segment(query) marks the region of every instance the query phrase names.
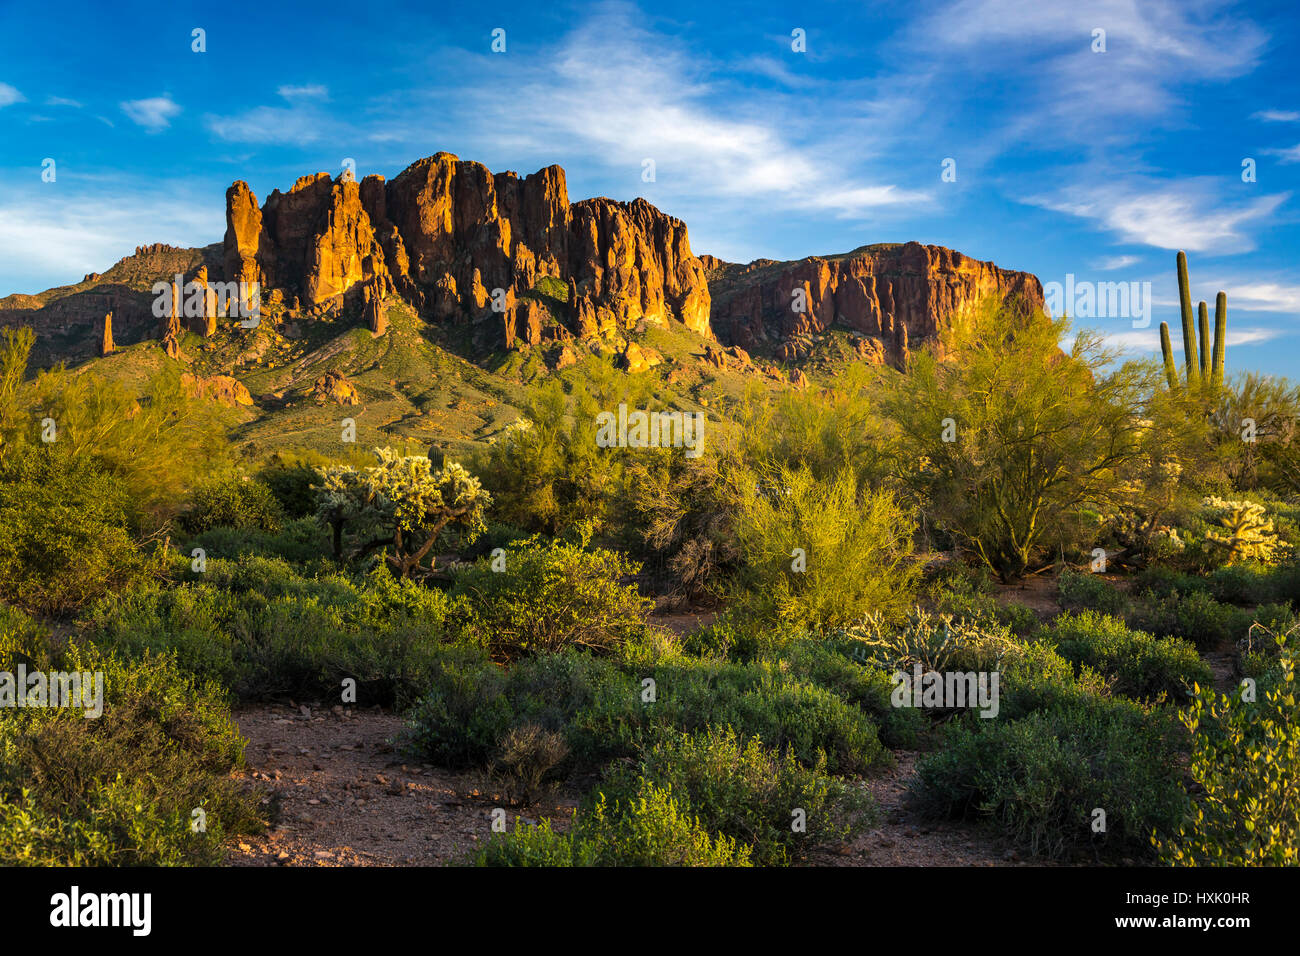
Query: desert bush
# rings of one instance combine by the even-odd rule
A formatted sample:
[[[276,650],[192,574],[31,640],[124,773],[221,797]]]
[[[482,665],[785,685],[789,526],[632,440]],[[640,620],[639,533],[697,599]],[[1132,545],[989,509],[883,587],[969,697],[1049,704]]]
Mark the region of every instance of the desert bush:
[[[1262,689],[1256,700],[1245,700],[1243,688],[1228,697],[1206,686],[1181,716],[1193,742],[1189,773],[1200,788],[1195,807],[1175,833],[1156,834],[1151,839],[1162,860],[1175,865],[1208,866],[1300,865],[1300,796],[1294,784],[1300,776],[1300,711],[1294,689],[1295,652],[1281,639],[1281,683],[1274,689]]]
[[[1125,596],[1103,577],[1092,573],[1078,572],[1068,568],[1061,572],[1056,583],[1062,606],[1069,609],[1089,609],[1108,614],[1122,613],[1126,604]]]
[[[267,531],[251,528],[214,527],[190,539],[186,544],[185,553],[190,554],[193,548],[202,548],[207,558],[231,558],[255,556],[282,559],[296,565],[316,564],[331,551],[328,536],[318,522],[310,518],[298,518],[287,521],[276,531]]]
[[[1181,782],[1168,768],[1176,762],[1177,743],[1168,720],[1129,701],[1100,699],[1038,711],[1016,720],[970,718],[951,726],[945,748],[918,761],[916,794],[926,813],[992,820],[1008,838],[1037,856],[1060,857],[1071,849],[1092,848],[1137,854],[1145,851],[1152,831],[1168,832],[1180,823],[1187,805]],[[1105,833],[1094,832],[1094,810],[1105,811]]]
[[[285,696],[339,700],[343,679],[355,679],[358,704],[403,704],[425,690],[428,673],[438,664],[443,647],[457,638],[451,619],[464,614],[463,605],[438,591],[394,579],[381,568],[358,581],[337,573],[309,578],[278,559],[246,558],[237,563],[211,559],[206,573],[176,587],[139,589],[100,601],[90,615],[90,632],[100,644],[135,657],[147,651],[174,653],[181,667],[201,677],[213,679],[244,700]]]
[[[742,483],[733,496],[739,505],[734,524],[742,566],[732,594],[739,614],[764,622],[821,630],[844,626],[870,610],[890,618],[900,616],[909,604],[919,571],[911,558],[914,517],[889,493],[860,486],[851,471],[845,470],[826,480],[818,480],[810,470],[781,466],[773,470],[733,475],[733,481]]]
[[[783,672],[780,666],[764,662],[740,665],[713,661],[663,660],[648,673],[621,671],[614,661],[568,650],[526,658],[501,671],[480,657],[433,669],[427,695],[411,713],[413,746],[432,761],[449,766],[488,766],[499,758],[503,737],[511,728],[529,723],[563,735],[570,754],[564,770],[593,770],[615,759],[637,755],[649,736],[666,728],[690,733],[727,725],[746,737],[758,736],[766,745],[791,751],[806,767],[823,760],[830,773],[860,772],[889,759],[880,743],[874,723],[863,711],[828,689]],[[653,680],[653,699],[647,693],[646,679]]]
[[[930,351],[915,353],[910,371],[887,396],[884,407],[898,427],[898,469],[933,520],[1005,581],[1019,578],[1057,538],[1084,540],[1078,520],[1084,508],[1106,514],[1130,496],[1122,478],[1151,455],[1151,442],[1160,440],[1160,431],[1144,423],[1154,382],[1148,371],[1136,364],[1114,365],[1096,335],[1082,331],[1067,348],[1068,319],[1049,320],[1030,307],[990,303],[945,334],[945,351],[960,359],[943,363]]]
[[[1149,596],[1128,615],[1128,623],[1142,630],[1160,636],[1180,637],[1190,641],[1199,649],[1208,649],[1233,640],[1249,626],[1246,613],[1215,601],[1206,591],[1195,591],[1184,595],[1175,591],[1162,597]]]
[[[146,555],[129,525],[128,491],[121,480],[104,472],[92,459],[72,457],[59,445],[30,445],[6,455],[0,462],[0,598],[38,614],[70,615],[110,592],[141,584],[161,569],[159,554]]]
[[[571,831],[563,835],[555,834],[547,821],[532,828],[517,821],[515,830],[505,835],[494,834],[489,844],[476,854],[474,863],[483,866],[751,866],[749,848],[720,834],[713,836],[682,806],[671,792],[644,781],[633,796],[622,802],[610,804],[601,795],[587,811],[580,811]]]
[[[243,745],[219,687],[186,677],[170,657],[149,655],[132,662],[80,644],[56,651],[47,634],[11,610],[0,615],[0,669],[12,673],[20,662],[51,670],[102,673],[103,709],[99,717],[87,718],[82,708],[38,707],[0,709],[0,865],[211,865],[222,860],[224,838],[258,828],[252,799],[229,774],[242,763]],[[193,828],[195,808],[205,811],[204,828]]]
[[[653,601],[639,595],[635,584],[622,584],[621,580],[636,573],[639,567],[618,552],[586,547],[586,540],[543,542],[536,537],[507,546],[499,556],[483,560],[457,574],[453,593],[473,603],[476,625],[495,657],[505,659],[572,646],[608,652],[639,628]]]
[[[1120,620],[1091,611],[1086,611],[1076,615],[1064,614],[1056,619],[1043,635],[1043,640],[1053,642],[1059,654],[1076,665],[1086,665],[1114,680],[1113,691],[1137,699],[1153,701],[1160,698],[1181,702],[1190,699],[1194,685],[1211,683],[1213,675],[1192,644],[1177,638],[1157,639],[1146,633],[1131,630]]]
[[[615,767],[598,790],[610,800],[625,803],[635,798],[639,786],[647,780],[676,794],[684,809],[698,816],[703,828],[751,846],[754,863],[783,865],[817,847],[845,841],[871,823],[876,809],[868,793],[826,773],[823,761],[806,768],[792,754],[767,747],[757,738],[741,739],[729,728],[715,728],[695,734],[666,733],[644,750],[637,767]],[[794,829],[795,810],[803,811],[804,830]]]
[[[790,642],[782,646],[778,665],[795,677],[807,680],[856,705],[876,722],[881,742],[891,749],[915,749],[928,728],[928,721],[923,711],[915,708],[893,706],[892,697],[894,686],[889,671],[852,657],[854,647],[851,641],[840,642],[814,637]]]
[[[198,486],[192,494],[190,510],[181,517],[181,525],[186,532],[196,535],[218,527],[240,530],[253,530],[271,533],[279,531],[283,517],[281,506],[269,487],[262,482],[235,475],[231,475],[206,481]]]

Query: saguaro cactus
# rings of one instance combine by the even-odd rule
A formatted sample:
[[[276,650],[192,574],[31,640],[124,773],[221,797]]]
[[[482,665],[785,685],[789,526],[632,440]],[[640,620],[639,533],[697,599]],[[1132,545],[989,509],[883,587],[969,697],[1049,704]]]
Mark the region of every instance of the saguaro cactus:
[[[1203,300],[1199,304],[1199,331],[1193,319],[1186,255],[1180,250],[1177,255],[1177,267],[1185,358],[1186,380],[1189,387],[1198,386],[1216,389],[1222,386],[1226,349],[1226,292],[1219,291],[1216,301],[1213,353],[1210,352],[1208,305]],[[1167,323],[1161,323],[1161,347],[1169,388],[1177,387],[1178,377]]]
[[[1215,320],[1215,335],[1211,377],[1212,387],[1217,390],[1222,387],[1224,375],[1224,367],[1226,344],[1226,319],[1227,301],[1226,292],[1219,291],[1216,299]]]
[[[1177,388],[1179,384],[1178,372],[1173,356],[1169,327],[1167,322],[1160,322],[1160,334],[1161,348],[1164,360],[1165,371],[1168,387],[1172,390]]]
[[[1210,376],[1209,364],[1210,360],[1210,349],[1209,330],[1208,305],[1203,299],[1198,306],[1199,356],[1199,368],[1202,383],[1208,383]]]
[[[1176,259],[1181,311],[1186,377],[1189,387],[1199,380],[1199,371],[1192,305],[1190,294],[1187,259],[1184,251],[1179,251]]]

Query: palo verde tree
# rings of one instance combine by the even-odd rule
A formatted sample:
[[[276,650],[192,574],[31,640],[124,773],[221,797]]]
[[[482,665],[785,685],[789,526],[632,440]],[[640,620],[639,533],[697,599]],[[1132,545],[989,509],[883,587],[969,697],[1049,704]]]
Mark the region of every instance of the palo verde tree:
[[[409,578],[418,570],[443,530],[456,526],[471,542],[485,527],[483,516],[492,499],[474,476],[458,463],[448,462],[435,472],[428,456],[402,456],[388,447],[375,449],[379,464],[359,470],[347,465],[331,466],[320,470],[320,481],[315,487],[318,519],[331,529],[335,559],[343,559],[345,530],[359,538],[353,558],[361,558],[383,548],[386,563],[398,577]]]
[[[1152,423],[1144,416],[1155,381],[1152,367],[1129,363],[1117,367],[1094,333],[1084,331],[1063,351],[1070,322],[1011,304],[990,302],[959,323],[945,336],[945,362],[928,349],[915,354],[910,375],[900,376],[886,398],[886,410],[898,427],[900,460],[896,471],[912,486],[932,520],[1006,581],[1021,577],[1042,548],[1055,543],[1084,508],[1106,511],[1124,497],[1127,474],[1147,454]]]

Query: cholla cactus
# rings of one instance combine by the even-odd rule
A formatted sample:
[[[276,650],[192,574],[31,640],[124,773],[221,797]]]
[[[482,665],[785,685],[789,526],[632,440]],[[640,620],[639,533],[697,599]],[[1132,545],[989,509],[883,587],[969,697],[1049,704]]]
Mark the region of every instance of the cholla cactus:
[[[1227,550],[1229,563],[1250,559],[1268,562],[1272,560],[1278,548],[1285,546],[1285,542],[1279,540],[1275,532],[1272,520],[1267,518],[1263,505],[1247,501],[1230,501],[1211,496],[1206,498],[1203,503],[1207,507],[1223,513],[1219,520],[1222,531],[1211,530],[1207,532],[1206,539]]]
[[[369,540],[361,546],[358,557],[391,543],[392,549],[386,560],[398,575],[408,577],[428,553],[441,531],[452,523],[463,526],[472,536],[484,530],[483,513],[492,500],[475,477],[458,463],[449,462],[436,472],[426,456],[401,456],[388,447],[375,449],[379,465],[359,471],[346,465],[322,469],[317,489],[317,517],[333,529],[335,557],[342,557],[342,533],[345,526]]]

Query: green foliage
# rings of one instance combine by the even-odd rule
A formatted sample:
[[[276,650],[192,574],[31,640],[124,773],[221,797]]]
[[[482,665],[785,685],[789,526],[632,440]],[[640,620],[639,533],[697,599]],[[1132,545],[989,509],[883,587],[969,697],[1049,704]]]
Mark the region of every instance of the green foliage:
[[[90,646],[75,645],[58,652],[43,632],[11,611],[0,615],[0,670],[13,672],[19,662],[59,671],[102,672],[104,697],[102,715],[88,718],[82,708],[0,708],[0,865],[212,865],[222,860],[225,837],[257,828],[252,800],[229,775],[242,763],[243,745],[218,687],[186,678],[170,658],[150,655],[131,663]],[[192,828],[195,808],[205,811],[205,829]]]
[[[1089,610],[1077,615],[1063,614],[1042,634],[1042,640],[1054,642],[1058,653],[1077,666],[1086,665],[1114,680],[1113,691],[1136,699],[1185,701],[1190,698],[1193,686],[1210,682],[1213,675],[1192,644],[1176,638],[1157,639],[1143,632],[1129,630],[1122,621]]]
[[[617,766],[597,792],[616,802],[629,803],[646,780],[677,795],[684,808],[697,815],[704,828],[752,847],[754,862],[761,865],[786,864],[815,847],[844,842],[874,820],[874,804],[867,792],[826,773],[823,760],[805,768],[789,751],[781,752],[765,746],[757,737],[743,740],[728,727],[694,734],[667,733],[644,751],[636,768]],[[802,810],[805,830],[794,829],[795,810]]]
[[[174,654],[183,670],[213,680],[245,699],[288,696],[338,700],[344,678],[357,681],[357,702],[363,705],[403,703],[423,688],[455,630],[449,620],[464,616],[464,608],[441,592],[394,579],[380,568],[360,581],[338,574],[305,575],[281,560],[248,557],[237,563],[210,559],[205,573],[171,588],[141,588],[103,600],[94,609],[89,623],[96,642],[134,657],[149,651]]]
[[[636,755],[649,735],[666,728],[690,732],[729,725],[746,737],[758,736],[766,745],[789,750],[807,767],[823,761],[830,772],[859,772],[886,759],[871,718],[836,693],[765,661],[744,665],[682,658],[662,660],[648,672],[572,650],[526,658],[501,671],[484,656],[445,661],[431,672],[427,695],[411,714],[412,744],[434,762],[449,766],[489,766],[499,759],[502,740],[509,729],[529,723],[564,735],[570,754],[567,768],[590,770],[612,759]],[[654,701],[645,699],[645,679],[654,680]]]
[[[436,471],[426,456],[402,456],[387,447],[374,449],[379,465],[359,470],[345,464],[322,469],[317,491],[317,518],[332,530],[335,558],[342,558],[344,531],[349,529],[364,538],[355,557],[363,557],[376,549],[391,546],[391,553],[385,554],[387,564],[399,577],[408,578],[418,569],[445,528],[458,527],[470,542],[485,528],[484,513],[492,500],[474,476],[458,463],[448,462]]]
[[[143,395],[123,382],[99,376],[95,371],[66,371],[58,369],[40,374],[32,387],[42,416],[54,419],[57,429],[57,444],[73,459],[94,459],[102,469],[119,478],[130,491],[132,516],[139,523],[157,526],[176,511],[186,494],[210,469],[209,463],[223,456],[226,441],[218,407],[194,397],[181,380],[181,373],[174,363],[168,363],[147,382]]]
[[[1125,596],[1103,577],[1097,574],[1076,571],[1068,568],[1061,572],[1057,582],[1057,587],[1062,607],[1074,609],[1090,609],[1109,614],[1117,614],[1122,612],[1126,604]]]
[[[1187,804],[1180,781],[1167,770],[1177,762],[1176,738],[1160,712],[1148,712],[1128,701],[1098,699],[1041,710],[1015,720],[970,718],[952,726],[944,749],[919,760],[917,794],[927,813],[988,819],[1032,854],[1058,858],[1070,850],[1091,847],[1138,854],[1154,828],[1166,833],[1181,821]],[[1105,811],[1105,833],[1093,831],[1094,809]]]
[[[0,461],[0,594],[0,598],[38,614],[70,615],[105,594],[141,583],[158,570],[158,562],[143,553],[129,527],[130,492],[121,480],[105,473],[93,459],[73,457],[58,444],[16,447]]]
[[[842,626],[871,610],[895,619],[909,605],[919,570],[911,559],[914,518],[890,493],[861,487],[848,469],[820,482],[807,468],[794,469],[784,466],[734,480],[754,483],[737,489],[738,512],[735,517],[737,544],[744,563],[734,590],[738,613],[762,622],[821,630]]]
[[[595,421],[598,410],[618,404],[599,406],[592,390],[575,390],[572,409],[559,381],[552,378],[530,396],[525,408],[525,416],[496,436],[477,468],[493,497],[497,519],[524,529],[555,535],[582,521],[595,521],[598,528],[603,524],[612,499],[618,489],[624,451],[599,447],[595,444]]]
[[[205,481],[193,491],[191,508],[180,520],[185,531],[196,535],[217,527],[243,530],[278,531],[283,517],[281,506],[268,486],[259,481],[234,475]]]
[[[1230,698],[1204,687],[1181,718],[1192,737],[1191,776],[1200,789],[1194,811],[1175,834],[1163,838],[1153,834],[1152,841],[1163,861],[1177,865],[1208,866],[1300,865],[1300,798],[1295,781],[1300,778],[1300,711],[1294,689],[1295,653],[1281,640],[1282,682],[1276,689],[1262,691],[1256,700],[1247,701],[1240,690]]]
[[[1004,580],[1020,578],[1044,549],[1062,538],[1083,537],[1074,527],[1083,508],[1105,513],[1129,494],[1124,479],[1148,457],[1159,434],[1137,417],[1147,408],[1151,385],[1149,371],[1132,363],[1115,367],[1093,333],[1079,333],[1070,351],[1062,353],[1069,322],[1006,306],[983,309],[955,328],[944,348],[958,360],[940,363],[929,351],[915,356],[910,374],[887,395],[886,408],[899,429],[898,473],[926,502],[932,519]]]
[[[602,795],[590,809],[580,814],[569,834],[556,835],[546,821],[534,828],[518,822],[511,834],[495,836],[473,861],[482,866],[751,866],[749,849],[722,835],[713,836],[681,805],[670,790],[658,788],[647,782],[627,801],[609,804]]]
[[[622,642],[642,623],[653,602],[640,596],[635,585],[619,583],[638,572],[639,567],[619,552],[587,547],[585,538],[575,542],[558,541],[544,542],[535,537],[508,545],[500,555],[483,559],[457,574],[453,595],[463,596],[474,605],[475,624],[495,656],[504,660],[539,651],[553,651],[570,645],[608,651]]]

